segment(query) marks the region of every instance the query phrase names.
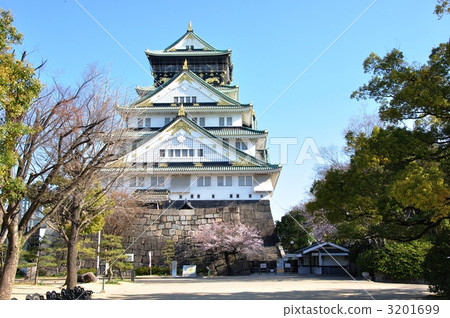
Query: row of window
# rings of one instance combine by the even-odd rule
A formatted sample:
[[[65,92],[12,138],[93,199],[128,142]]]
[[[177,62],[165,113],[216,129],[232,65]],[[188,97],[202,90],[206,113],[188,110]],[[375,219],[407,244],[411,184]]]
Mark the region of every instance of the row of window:
[[[233,178],[230,176],[217,176],[217,187],[229,187],[233,186]],[[138,177],[130,177],[130,187],[136,187],[140,188],[145,187],[145,183],[146,179],[143,175]],[[203,177],[197,177],[197,187],[212,187],[211,176],[205,176]],[[166,179],[165,177],[150,177],[150,187],[160,187],[164,186]],[[238,176],[238,186],[253,186],[253,181],[251,176]],[[123,180],[118,180],[118,184],[123,184]]]
[[[151,118],[149,117],[141,118],[143,117],[138,117],[137,120],[137,127],[140,128],[150,128],[151,126]],[[219,126],[232,126],[232,117],[219,117]],[[193,120],[194,121],[199,125],[203,127],[207,126],[206,125],[206,121],[205,117],[194,117]],[[169,124],[173,119],[173,117],[168,117],[164,119],[165,125]]]
[[[233,180],[232,176],[218,176],[217,179],[217,186],[220,187],[229,187],[233,186]],[[253,184],[252,177],[250,176],[239,176],[238,179],[238,186],[252,186]],[[205,177],[198,177],[197,182],[197,186],[200,187],[207,187],[211,186],[211,177],[207,176]]]
[[[203,149],[160,149],[160,157],[167,157],[171,158],[176,157],[182,158],[193,157],[203,157]]]
[[[177,96],[179,97],[174,97],[174,103],[179,104],[184,104],[184,103],[188,104],[193,103],[197,103],[197,97],[195,96]]]
[[[145,177],[131,177],[130,180],[130,187],[144,187],[145,185]],[[150,180],[150,186],[153,187],[160,187],[164,185],[165,181],[165,177],[151,177]]]
[[[193,198],[201,199],[201,195],[200,194],[194,195],[196,194],[191,194],[189,195],[190,199],[195,199]],[[231,199],[235,198],[238,199],[240,198],[240,194],[229,194],[229,198]],[[211,194],[211,199],[215,199],[216,198],[215,194]],[[251,199],[253,198],[253,194],[248,194],[248,198]],[[179,199],[183,199],[183,195],[179,195]],[[260,197],[263,198],[263,196],[261,193]],[[187,196],[186,197],[187,199]]]

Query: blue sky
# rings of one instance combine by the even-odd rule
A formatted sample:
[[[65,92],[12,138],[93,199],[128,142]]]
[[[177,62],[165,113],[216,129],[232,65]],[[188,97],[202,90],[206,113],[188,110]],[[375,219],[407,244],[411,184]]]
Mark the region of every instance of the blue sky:
[[[291,207],[307,198],[307,193],[315,175],[314,162],[310,159],[301,164],[295,164],[305,138],[312,138],[318,147],[344,146],[343,132],[352,117],[360,116],[365,105],[369,112],[376,110],[376,104],[349,99],[350,93],[368,80],[369,76],[363,73],[362,62],[372,51],[382,56],[394,48],[401,49],[409,61],[426,62],[432,47],[449,40],[450,16],[439,19],[433,14],[435,0],[374,0],[268,1],[139,1],[39,0],[17,0],[0,4],[3,9],[12,9],[15,19],[14,24],[25,37],[23,48],[29,52],[33,61],[48,60],[42,79],[49,82],[51,76],[68,85],[75,83],[91,63],[109,70],[112,77],[119,80],[123,89],[132,93],[135,86],[153,85],[153,80],[141,67],[149,70],[145,49],[162,50],[185,33],[190,19],[196,33],[215,47],[221,49],[233,49],[234,83],[240,85],[240,100],[245,103],[253,102],[257,116],[274,103],[258,120],[258,128],[270,131],[268,145],[272,163],[280,163],[280,145],[270,143],[271,138],[294,138],[298,145],[289,145],[287,158],[272,202],[273,218],[278,219]],[[275,99],[329,47],[373,2],[373,4],[274,104]],[[95,23],[80,4],[138,61],[139,65]]]

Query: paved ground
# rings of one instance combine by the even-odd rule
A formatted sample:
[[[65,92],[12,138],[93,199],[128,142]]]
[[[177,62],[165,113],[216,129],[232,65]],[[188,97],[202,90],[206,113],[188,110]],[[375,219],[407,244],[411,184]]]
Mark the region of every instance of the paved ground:
[[[421,299],[429,295],[426,284],[411,284],[383,283],[360,280],[356,281],[342,277],[326,277],[271,274],[232,277],[192,278],[148,277],[138,277],[134,283],[128,281],[120,282],[120,284],[106,284],[104,293],[102,293],[102,283],[100,282],[80,285],[85,289],[94,291],[93,299],[99,299],[130,300],[134,299],[147,300],[153,299],[158,300],[290,300],[310,299],[339,300],[360,300],[373,298],[377,300],[410,299]],[[48,291],[55,290],[59,293],[63,280],[45,279],[38,286],[17,283],[13,291],[13,297],[20,300],[25,298],[27,294],[32,293],[44,294]]]

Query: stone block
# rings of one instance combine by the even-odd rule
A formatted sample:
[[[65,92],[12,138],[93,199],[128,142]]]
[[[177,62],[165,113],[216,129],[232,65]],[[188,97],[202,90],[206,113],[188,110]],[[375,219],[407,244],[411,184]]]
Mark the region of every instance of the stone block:
[[[170,215],[169,214],[166,218],[167,221],[170,222],[174,221],[174,217]]]
[[[195,215],[195,210],[180,210],[179,213],[180,217],[182,215],[186,216],[191,215],[189,216]]]

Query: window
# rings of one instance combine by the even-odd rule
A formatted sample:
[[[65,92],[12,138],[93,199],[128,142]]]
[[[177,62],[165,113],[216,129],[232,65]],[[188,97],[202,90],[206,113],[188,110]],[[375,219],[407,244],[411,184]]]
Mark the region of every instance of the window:
[[[174,103],[176,103],[177,105],[178,101],[178,97],[174,97]]]
[[[200,199],[200,194],[197,194],[197,199]]]
[[[194,149],[189,149],[189,157],[194,157]]]
[[[197,103],[197,99],[196,96],[193,96],[191,97],[192,103]]]
[[[171,122],[172,118],[165,118],[165,125],[169,124]]]
[[[189,50],[189,45],[186,45],[186,50]]]
[[[252,194],[249,194],[249,198],[252,198]]]
[[[163,177],[151,177],[151,187],[159,187],[164,185],[165,178]]]
[[[218,176],[217,179],[217,185],[220,186],[232,186],[232,177],[230,176]]]
[[[231,197],[229,198],[233,198],[233,194],[228,195]]]
[[[252,177],[250,176],[239,176],[238,179],[238,185],[241,186],[252,186]]]
[[[240,195],[238,194],[236,194],[236,198],[240,198]]]
[[[185,101],[187,104],[191,102],[191,98],[189,97],[185,97]]]
[[[211,197],[213,199],[215,199],[215,194],[212,194]]]
[[[182,199],[183,196],[181,195],[179,195],[179,199]]]
[[[203,157],[203,149],[198,149],[197,152],[198,157]]]
[[[175,157],[180,157],[181,155],[181,150],[180,149],[176,149],[175,152]]]
[[[178,100],[179,98],[179,103],[182,104],[184,103],[184,97],[179,97]]]
[[[201,127],[205,127],[205,117],[200,117],[199,120],[199,124]]]
[[[207,187],[211,186],[211,177],[207,176],[205,177],[198,177],[197,180],[197,186],[200,187]]]
[[[145,118],[145,127],[150,128],[151,126],[151,118]]]
[[[160,157],[165,157],[165,149],[160,149]]]
[[[246,144],[246,143],[241,140],[238,139],[236,142],[236,148],[241,150],[245,150],[244,151],[248,149],[247,145]]]
[[[194,198],[194,194],[191,194],[190,197],[192,200]]]
[[[131,177],[130,180],[130,187],[136,187],[136,177]]]
[[[132,150],[135,150],[137,147],[138,142],[137,141],[133,141],[132,144]]]
[[[144,187],[145,181],[145,177],[138,177],[138,180],[137,187]]]
[[[143,118],[137,118],[137,124],[138,128],[143,128]]]
[[[194,45],[192,45],[190,46],[191,50],[194,50]]]
[[[182,157],[187,157],[188,155],[188,149],[182,149]]]
[[[219,126],[232,126],[232,117],[219,117]],[[226,125],[225,123],[226,120]]]

